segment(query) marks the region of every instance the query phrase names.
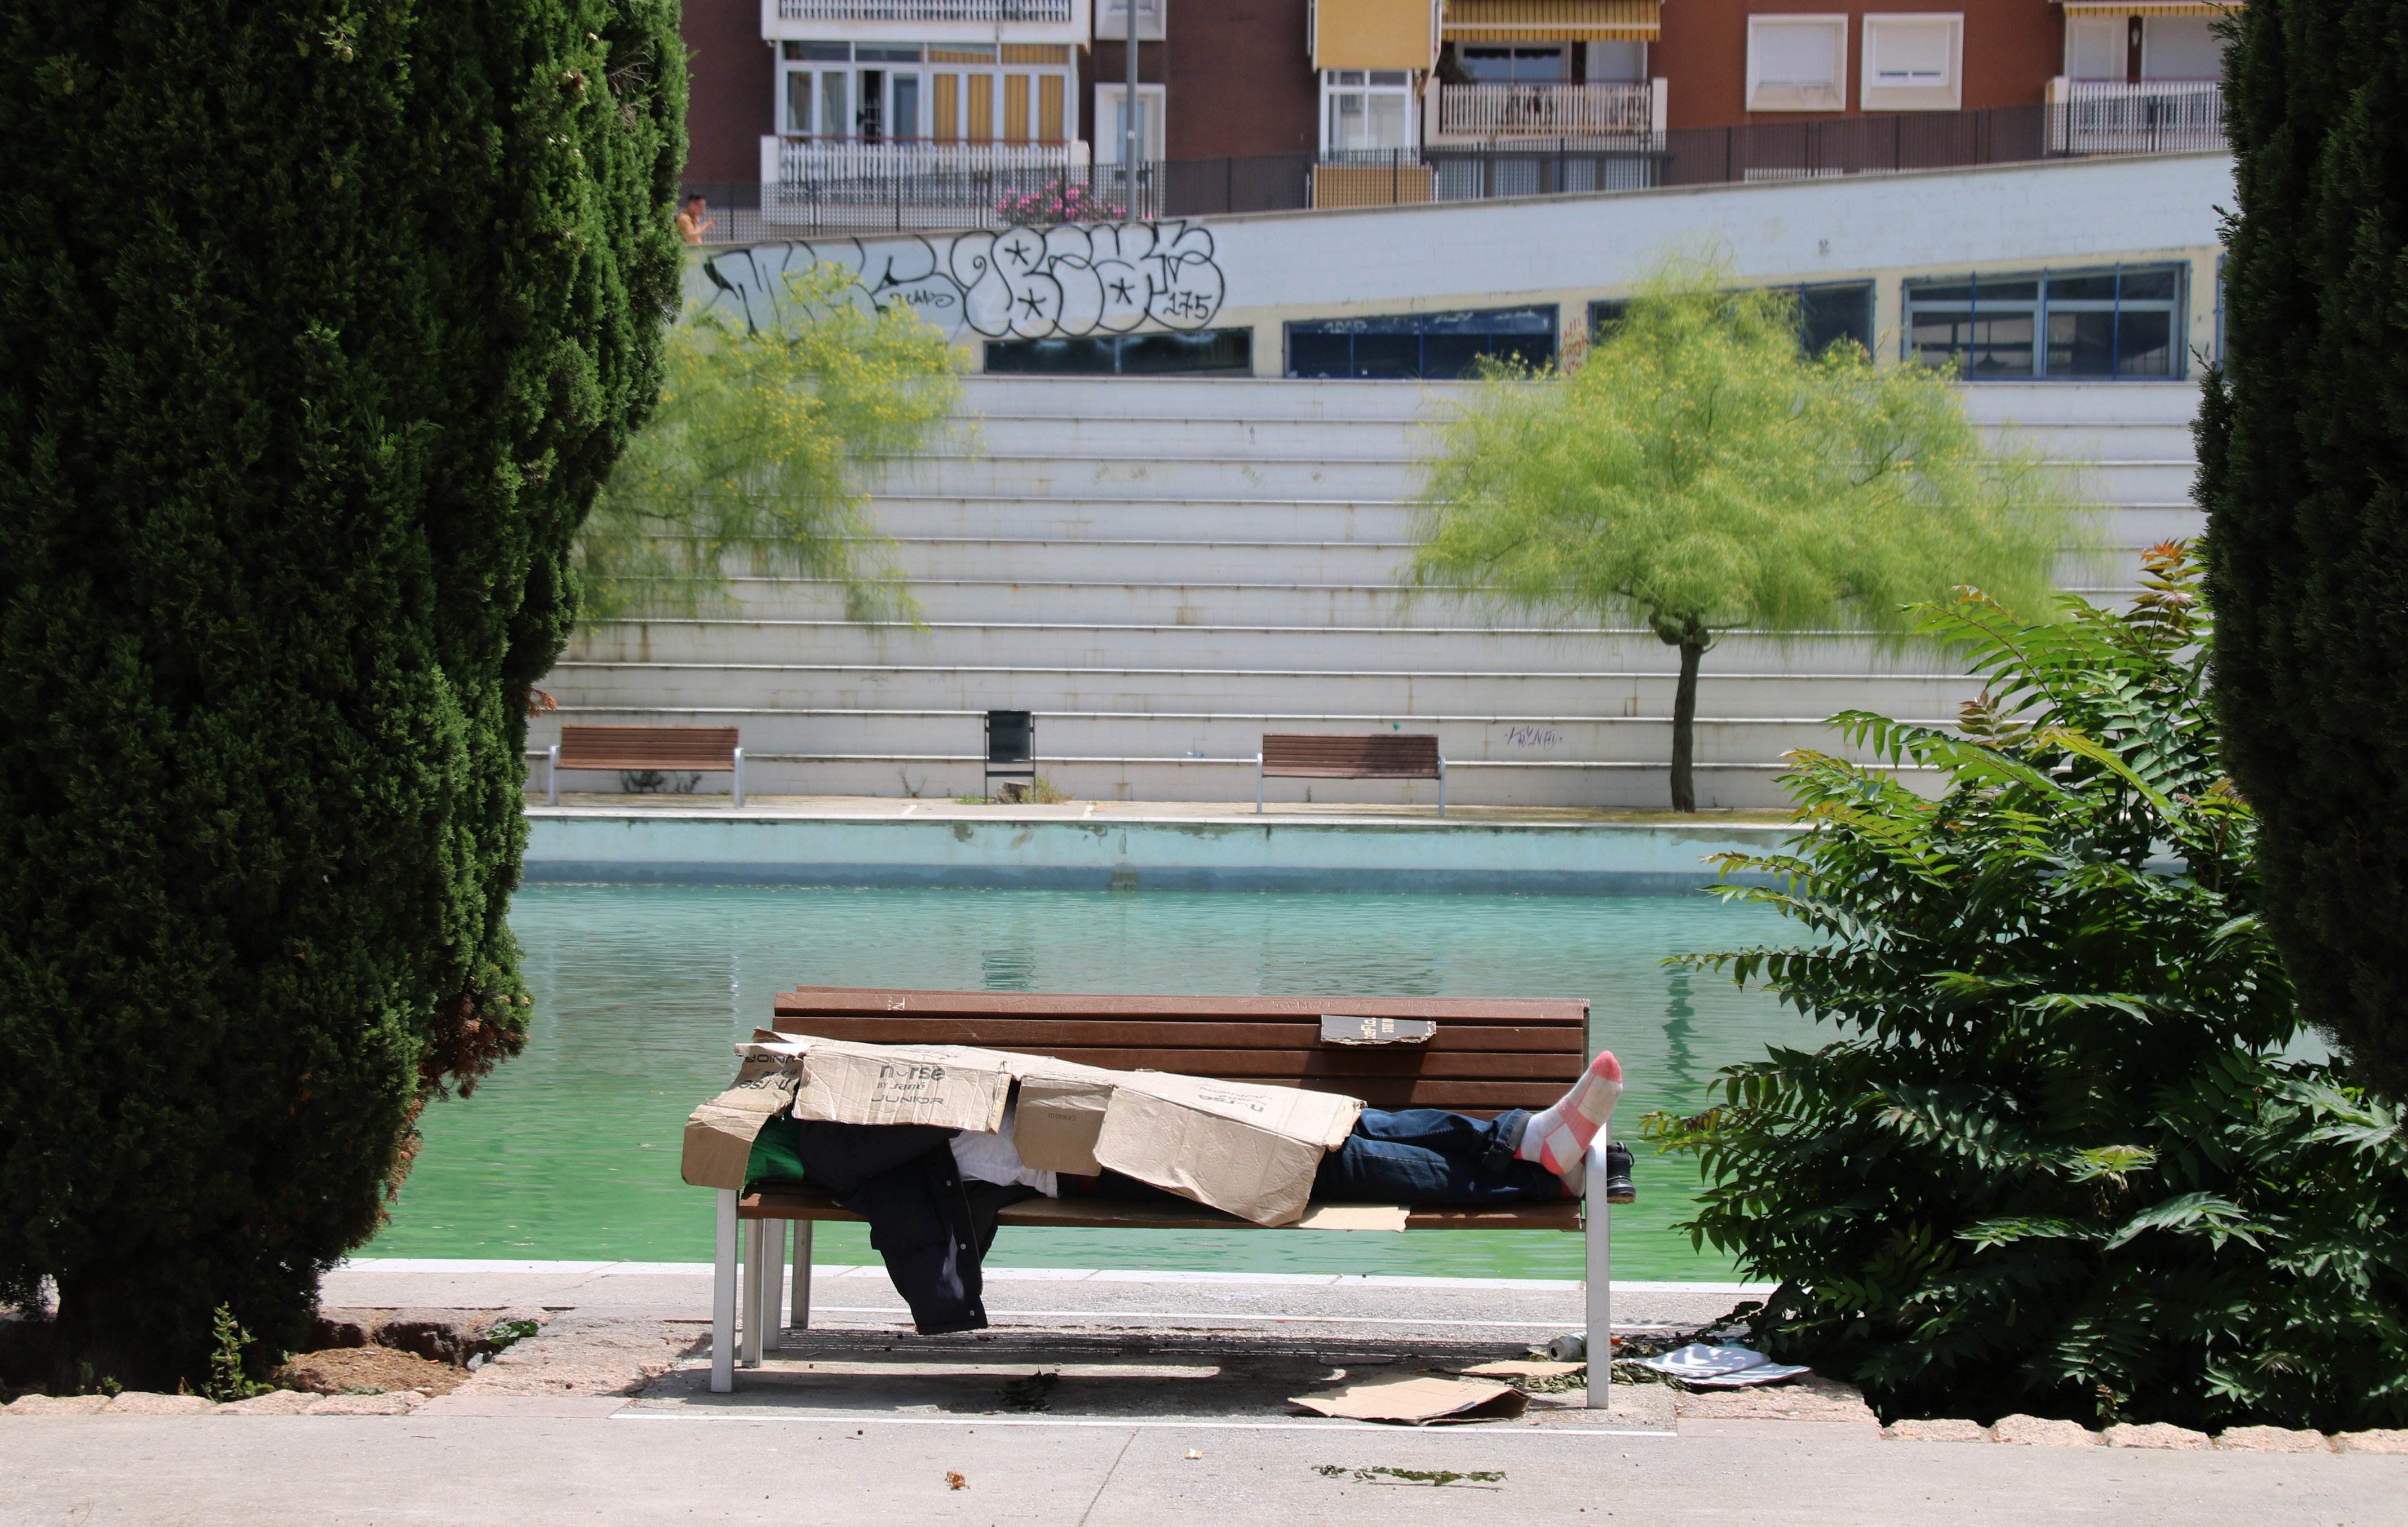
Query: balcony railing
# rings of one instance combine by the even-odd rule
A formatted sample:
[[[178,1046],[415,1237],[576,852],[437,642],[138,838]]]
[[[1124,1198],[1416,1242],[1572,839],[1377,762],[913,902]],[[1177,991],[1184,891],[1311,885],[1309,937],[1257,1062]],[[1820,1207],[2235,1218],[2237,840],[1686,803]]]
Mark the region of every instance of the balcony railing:
[[[1003,226],[1015,220],[1014,207],[1025,203],[1059,205],[1066,195],[1116,216],[1155,217],[1161,208],[1156,166],[1141,165],[1134,186],[1117,165],[1093,164],[1085,143],[948,143],[845,139],[765,139],[765,164],[774,163],[777,178],[761,188],[759,217],[764,223],[792,231],[948,229]]]
[[[1019,21],[1066,23],[1073,20],[1073,0],[777,0],[780,20],[813,21],[861,21],[991,23]]]
[[[2051,150],[2073,154],[2115,154],[2220,150],[2225,148],[2220,82],[2214,80],[2146,80],[2139,82],[2071,80],[2061,77],[2052,80],[2047,96],[2051,114]]]
[[[1565,138],[1645,134],[1656,129],[1655,93],[1649,84],[1516,84],[1477,83],[1440,85],[1437,132],[1445,136],[1496,137],[1523,136]]]

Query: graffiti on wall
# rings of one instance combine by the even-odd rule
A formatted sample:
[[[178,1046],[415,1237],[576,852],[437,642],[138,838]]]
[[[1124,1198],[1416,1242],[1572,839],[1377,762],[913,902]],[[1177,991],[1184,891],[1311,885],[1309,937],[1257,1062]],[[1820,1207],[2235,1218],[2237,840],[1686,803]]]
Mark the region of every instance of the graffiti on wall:
[[[1022,227],[934,237],[904,235],[763,244],[714,254],[700,262],[701,289],[695,294],[706,307],[739,314],[750,329],[775,325],[784,317],[788,276],[829,264],[843,269],[862,300],[881,309],[902,304],[956,337],[966,330],[989,338],[1039,338],[1128,333],[1149,323],[1178,330],[1201,330],[1223,306],[1224,281],[1209,229],[1182,221]]]

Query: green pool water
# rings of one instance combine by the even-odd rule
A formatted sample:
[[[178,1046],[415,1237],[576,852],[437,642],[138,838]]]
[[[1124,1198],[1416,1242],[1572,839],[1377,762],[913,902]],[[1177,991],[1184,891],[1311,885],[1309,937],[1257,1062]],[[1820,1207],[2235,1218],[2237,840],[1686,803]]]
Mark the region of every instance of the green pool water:
[[[521,891],[511,915],[535,997],[530,1045],[467,1099],[438,1102],[423,1119],[425,1142],[387,1228],[362,1256],[703,1262],[710,1256],[711,1196],[677,1180],[681,1120],[733,1072],[730,1045],[767,1019],[775,992],[803,983],[1001,990],[1584,996],[1593,1001],[1593,1043],[1616,1049],[1628,1077],[1615,1134],[1636,1139],[1638,1115],[1655,1107],[1694,1111],[1715,1068],[1813,1033],[1763,994],[1663,966],[1665,955],[1786,938],[1779,918],[1702,896],[1518,897],[540,884]],[[992,1255],[996,1264],[1541,1277],[1580,1277],[1579,1237],[1556,1233],[1142,1233],[1005,1229]],[[1724,1278],[1732,1269],[1672,1232],[1697,1184],[1694,1165],[1641,1150],[1638,1205],[1615,1211],[1614,1272],[1628,1278]],[[815,1261],[873,1261],[862,1226],[820,1226]]]

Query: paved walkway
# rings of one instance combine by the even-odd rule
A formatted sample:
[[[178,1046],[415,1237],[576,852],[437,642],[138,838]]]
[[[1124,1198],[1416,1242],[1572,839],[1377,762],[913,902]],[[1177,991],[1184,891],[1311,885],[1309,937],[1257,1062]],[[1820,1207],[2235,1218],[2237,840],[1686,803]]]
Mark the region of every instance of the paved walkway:
[[[2034,1447],[1886,1438],[1843,1385],[1676,1399],[1660,1386],[1619,1386],[1607,1412],[1542,1393],[1513,1420],[1412,1431],[1297,1415],[1284,1397],[1338,1382],[1507,1356],[1574,1322],[1579,1287],[1568,1282],[996,1269],[989,1292],[994,1329],[970,1337],[918,1338],[898,1323],[899,1303],[879,1268],[819,1268],[814,1324],[724,1397],[706,1391],[708,1268],[689,1264],[412,1262],[354,1263],[328,1277],[327,1304],[366,1308],[525,1310],[548,1322],[452,1393],[399,1415],[120,1415],[0,1417],[0,1523],[412,1523],[545,1527],[552,1523],[1064,1523],[1352,1524],[1627,1521],[1908,1527],[1989,1523],[2236,1524],[2397,1522],[2408,1458],[2344,1453],[2182,1452],[2098,1446]],[[1617,1284],[1618,1330],[1702,1324],[1745,1295],[1738,1285]]]

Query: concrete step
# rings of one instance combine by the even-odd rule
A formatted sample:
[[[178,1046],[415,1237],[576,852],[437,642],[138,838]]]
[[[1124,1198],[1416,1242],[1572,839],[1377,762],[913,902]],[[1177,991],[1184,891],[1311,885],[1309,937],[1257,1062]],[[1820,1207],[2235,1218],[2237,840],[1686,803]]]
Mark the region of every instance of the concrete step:
[[[1426,488],[1427,463],[1401,458],[1334,460],[1171,454],[1078,455],[1052,454],[1010,455],[997,452],[975,456],[931,454],[873,467],[867,485],[874,494],[955,496],[1035,496],[1122,501],[1255,498],[1329,501],[1412,501]],[[2074,480],[2083,496],[2105,505],[2176,502],[2186,496],[2196,466],[2187,457],[2157,460],[2101,462],[2081,468]]]
[[[1126,583],[1172,590],[1226,583],[1260,588],[1338,583],[1395,591],[1412,547],[1403,542],[1129,542],[1121,539],[997,539],[994,537],[914,538],[898,542],[891,552],[922,604],[952,620],[966,613],[945,583]],[[2104,564],[2114,579],[2137,567],[2146,539],[2128,537],[2104,546]],[[737,578],[737,595],[750,615],[791,611],[766,590],[750,590]],[[2066,579],[2093,584],[2093,567],[2066,567]]]
[[[1668,804],[1669,767],[1659,760],[1572,766],[1470,766],[1450,773],[1446,792],[1451,805],[1592,806],[1605,808],[1660,808]],[[891,756],[843,759],[753,760],[748,756],[747,785],[751,793],[918,797],[948,801],[957,796],[982,796],[989,788],[975,759]],[[1253,764],[1231,761],[1042,758],[1039,764],[1043,778],[1072,801],[1211,802],[1252,801],[1256,784]],[[1412,805],[1436,812],[1437,788],[1426,781],[1274,779],[1265,784],[1268,803]],[[1769,762],[1698,763],[1695,775],[1698,804],[1706,810],[1781,806],[1787,799],[1775,781],[1784,764]],[[694,805],[704,809],[724,806],[728,781],[724,775],[697,780]],[[616,789],[619,782],[609,775],[570,772],[563,776],[564,789]],[[531,764],[530,783],[541,790],[544,767]]]
[[[930,621],[1026,624],[1061,622],[1163,625],[1201,628],[1231,626],[1529,628],[1586,632],[1594,626],[1576,620],[1521,611],[1441,592],[1406,591],[1392,579],[1402,558],[1363,567],[1361,581],[1317,582],[1302,572],[1278,582],[1281,560],[1266,552],[1246,559],[1197,555],[1189,581],[1164,582],[1121,578],[935,578],[924,576],[905,558],[910,591]],[[731,582],[735,607],[710,615],[751,620],[839,621],[846,615],[841,587],[831,582],[741,578]],[[2137,591],[2137,553],[2126,552],[2068,564],[2066,583],[2096,602],[2119,602]],[[1176,572],[1161,559],[1151,569],[1157,574]]]
[[[1063,418],[1240,419],[1255,418],[1406,421],[1419,420],[1434,406],[1448,407],[1472,390],[1464,384],[1357,380],[1300,382],[1276,378],[1062,378],[981,376],[963,379],[965,413]]]
[[[1056,757],[1140,756],[1172,760],[1253,758],[1266,732],[1436,735],[1449,763],[1569,764],[1603,760],[1660,760],[1669,757],[1672,723],[1667,714],[1635,717],[1448,718],[1201,714],[1140,716],[1046,711],[1036,718],[1039,751]],[[970,710],[862,711],[824,709],[710,711],[714,724],[738,724],[749,757],[761,754],[939,756],[981,756],[983,747],[983,713]],[[1703,715],[1696,721],[1700,758],[1768,761],[1801,745],[1846,754],[1846,742],[1819,717],[1761,718]],[[563,713],[570,722],[665,720],[665,724],[699,723],[701,713],[660,706],[583,706]],[[554,740],[558,722],[552,721],[529,742],[538,749]]]
[[[985,710],[1151,714],[1555,717],[1670,714],[1676,677],[1666,667],[1603,669],[1580,673],[1504,673],[1455,670],[1334,672],[1301,668],[1165,669],[1039,666],[1002,660],[983,664],[928,664],[875,669],[800,662],[778,665],[562,663],[543,683],[563,707],[679,706],[692,709]],[[1700,709],[1719,716],[1821,718],[1854,706],[1899,717],[1945,717],[1978,692],[1977,683],[1943,669],[1816,674],[1745,668],[1710,657],[1700,678]]]
[[[1132,456],[1150,454],[1331,460],[1426,458],[1443,450],[1442,425],[1455,412],[1450,403],[1434,402],[1420,420],[1326,420],[1280,416],[1235,419],[1119,416],[1070,417],[993,411],[967,418],[946,436],[954,448],[968,453]],[[2163,423],[2061,420],[2003,422],[1985,427],[1993,442],[2062,460],[2086,462],[2187,456],[2193,448],[2187,421]]]
[[[2201,391],[2199,382],[1976,382],[1961,388],[1968,416],[1980,423],[2023,422],[2125,423],[2150,424],[2186,423],[2197,414]]]
[[[1317,670],[1327,671],[1547,673],[1666,669],[1676,660],[1648,631],[1626,625],[1599,630],[1568,626],[1268,626],[981,621],[863,624],[846,621],[665,618],[592,623],[579,630],[569,652],[577,660],[739,665],[803,663],[873,670],[895,665],[1011,665],[1081,668]],[[1776,643],[1735,634],[1715,651],[1725,662],[1764,671],[1837,672],[1929,671],[1949,665],[1934,648],[1886,660],[1856,633],[1810,631]]]

